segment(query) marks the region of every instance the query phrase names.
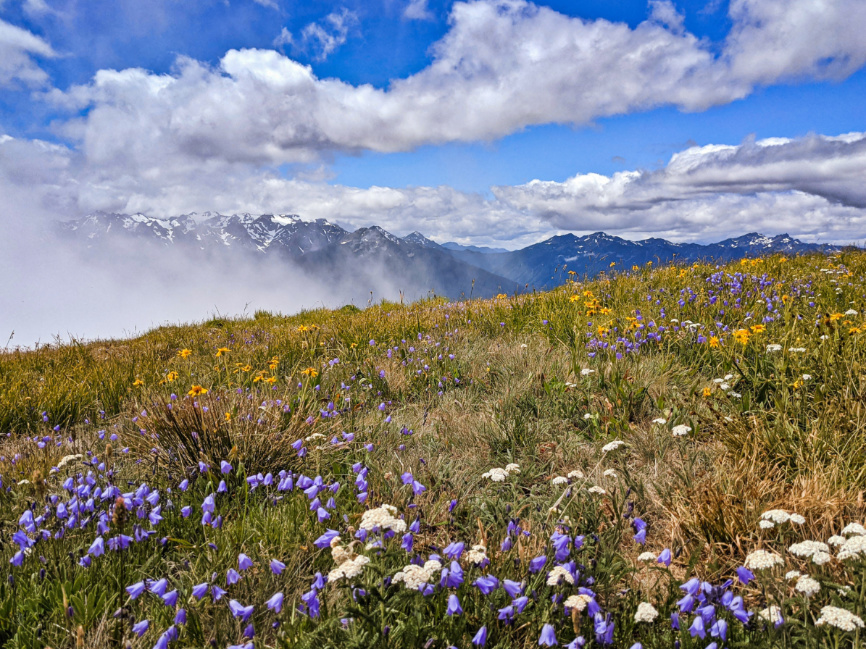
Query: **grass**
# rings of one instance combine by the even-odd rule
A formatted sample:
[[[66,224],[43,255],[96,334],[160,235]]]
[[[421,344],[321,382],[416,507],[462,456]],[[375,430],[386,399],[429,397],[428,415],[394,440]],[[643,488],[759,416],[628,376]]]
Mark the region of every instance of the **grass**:
[[[862,633],[819,622],[825,605],[866,614],[866,565],[851,527],[848,544],[816,562],[787,549],[802,540],[825,541],[864,517],[866,446],[864,414],[865,254],[848,252],[836,256],[772,257],[729,264],[633,268],[589,281],[571,281],[554,291],[456,303],[438,300],[306,312],[290,317],[258,311],[252,319],[221,319],[184,327],[162,327],[136,339],[51,346],[0,354],[0,474],[0,539],[10,575],[0,589],[0,647],[230,646],[283,647],[471,647],[533,647],[555,635],[559,644],[664,647],[740,646],[859,646]],[[444,548],[464,541],[462,584],[430,563],[426,594],[391,581],[407,565],[437,557],[444,569],[454,568]],[[397,507],[397,534],[360,530],[363,514],[385,503]],[[772,550],[785,564],[739,580],[737,571],[756,549]],[[357,576],[323,582],[344,555],[370,559]],[[793,569],[817,579],[821,589],[808,597],[786,576]],[[758,523],[772,509],[804,517],[803,523]],[[634,621],[639,602],[651,602],[660,615],[653,623]],[[691,608],[681,585],[700,579],[700,602]],[[195,597],[192,587],[203,583],[226,590],[225,596]],[[573,583],[547,584],[554,565],[563,565]],[[498,483],[482,475],[512,463],[520,466]],[[489,564],[475,565],[466,553],[483,544]],[[583,612],[564,603],[579,592],[592,601]],[[330,528],[341,535],[334,557],[323,534]],[[148,592],[134,598],[125,589],[144,579]],[[463,613],[448,615],[450,596],[457,596]],[[502,589],[505,578],[523,585],[517,594]],[[486,594],[485,577],[496,576],[501,585]],[[276,592],[284,596],[281,610],[266,604]],[[268,567],[273,558],[287,564],[279,576]],[[532,572],[530,560],[542,555],[546,565]],[[253,566],[240,570],[238,554],[249,556]],[[645,522],[645,546],[633,540]],[[647,559],[671,552],[670,564]]]

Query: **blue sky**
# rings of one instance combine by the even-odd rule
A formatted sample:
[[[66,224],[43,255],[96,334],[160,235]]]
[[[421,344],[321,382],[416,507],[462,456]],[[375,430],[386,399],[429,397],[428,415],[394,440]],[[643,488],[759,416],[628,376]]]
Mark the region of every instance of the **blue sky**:
[[[604,229],[630,237],[655,236],[706,241],[743,229],[790,230],[806,239],[848,240],[859,235],[862,200],[854,184],[862,155],[859,137],[842,143],[831,138],[866,130],[866,47],[859,36],[866,12],[857,0],[751,0],[678,2],[637,0],[530,3],[522,0],[291,2],[287,0],[152,1],[4,0],[0,3],[0,54],[10,53],[5,70],[0,64],[0,133],[10,148],[1,159],[18,168],[17,189],[27,184],[49,213],[77,216],[93,209],[169,214],[190,211],[289,211],[354,227],[376,223],[401,234],[417,228],[437,239],[518,247],[560,232]],[[40,169],[39,178],[20,178],[28,164]],[[808,169],[821,167],[826,177],[810,178]],[[48,183],[45,169],[56,169],[57,178]],[[826,169],[838,164],[842,180]]]

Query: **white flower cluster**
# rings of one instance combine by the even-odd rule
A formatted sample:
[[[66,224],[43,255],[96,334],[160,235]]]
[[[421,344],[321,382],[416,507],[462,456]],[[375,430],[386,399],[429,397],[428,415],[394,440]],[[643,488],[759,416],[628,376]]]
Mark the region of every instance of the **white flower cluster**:
[[[487,478],[494,482],[503,482],[510,475],[516,473],[520,473],[519,465],[515,464],[509,464],[504,468],[494,468],[482,474],[481,478]]]
[[[789,522],[794,524],[801,525],[805,523],[805,518],[801,515],[794,513],[790,513],[784,510],[774,509],[763,513],[759,522],[759,526],[763,529],[768,529],[772,528],[776,525],[780,525]]]
[[[807,351],[806,348],[800,347],[793,347],[788,349],[789,352],[794,353],[804,353]]]
[[[841,560],[856,559],[866,555],[866,536],[852,536],[846,540],[839,548],[837,555],[837,558]]]
[[[551,484],[555,486],[565,484],[569,483],[568,482],[568,478],[566,477],[560,476],[556,476],[551,480]]]
[[[82,459],[82,454],[65,455],[52,470],[51,472],[61,469],[68,464]]]
[[[607,477],[616,478],[617,474],[615,470],[613,469],[608,469],[603,472],[603,477]]]
[[[808,597],[815,596],[820,590],[820,585],[818,581],[807,575],[803,575],[799,577],[794,589]]]
[[[647,602],[641,602],[638,607],[635,616],[635,622],[644,622],[651,623],[659,616],[658,610],[651,604]]]
[[[403,533],[406,529],[406,524],[404,520],[395,517],[398,508],[385,504],[378,508],[369,510],[363,513],[362,519],[359,526],[362,529],[370,531],[376,528],[383,530],[391,529],[396,533]]]
[[[621,440],[615,440],[602,447],[602,452],[607,453],[615,450],[620,447],[625,445],[625,442]]]
[[[482,544],[473,545],[466,555],[466,559],[469,563],[477,565],[481,564],[487,559],[486,550],[486,546]]]
[[[820,552],[829,553],[830,549],[828,545],[819,541],[808,540],[791,545],[788,549],[789,552],[799,557],[811,557]]]
[[[569,478],[576,479],[582,479],[585,477],[582,471],[578,470],[573,470],[567,474],[568,479]]]
[[[832,606],[824,606],[821,610],[821,615],[816,622],[816,626],[821,626],[826,624],[840,629],[844,631],[853,631],[857,628],[864,628],[864,621],[856,615],[845,609]]]
[[[587,368],[583,368],[580,372],[581,376],[588,376],[593,373],[595,373],[594,369]]]
[[[671,429],[673,436],[678,437],[685,436],[693,430],[690,426],[683,424],[675,426]]]
[[[782,622],[781,609],[777,606],[773,605],[758,612],[758,616],[765,621],[774,624],[774,625]]]
[[[658,425],[665,425],[667,422],[667,420],[663,418],[657,418],[652,420],[652,423]]]
[[[570,584],[574,584],[574,579],[570,572],[561,566],[556,566],[548,573],[547,584],[549,586],[557,586],[563,579]]]
[[[784,560],[781,556],[765,550],[756,550],[748,555],[745,560],[744,565],[747,569],[754,570],[761,570],[770,569],[778,565],[784,565]]]
[[[606,491],[602,488],[598,486],[593,486],[588,489],[589,494],[590,493],[601,495],[605,495]]]
[[[778,344],[769,344],[766,346],[766,350],[769,354],[770,353],[778,352],[782,350],[782,345]]]
[[[592,599],[589,595],[582,594],[577,595],[571,595],[563,602],[566,609],[575,609],[581,613]]]
[[[866,528],[862,525],[858,523],[850,523],[844,527],[841,533],[846,536],[855,535],[866,536]]]
[[[657,558],[655,554],[647,551],[642,553],[638,556],[637,560],[643,562],[654,562]]]
[[[429,560],[422,566],[411,564],[407,565],[399,572],[394,575],[392,582],[397,583],[403,582],[406,589],[415,590],[428,583],[434,578],[435,574],[441,570],[442,566],[440,562],[436,560]]]
[[[328,582],[334,582],[344,578],[351,579],[360,575],[365,565],[370,562],[369,558],[363,555],[353,555],[350,545],[348,549],[343,547],[339,537],[335,537],[331,542],[331,550],[332,556],[337,566],[328,573]]]
[[[795,579],[801,576],[800,572],[796,570],[791,570],[793,571],[790,571],[785,574],[785,578],[786,580],[790,580]]]

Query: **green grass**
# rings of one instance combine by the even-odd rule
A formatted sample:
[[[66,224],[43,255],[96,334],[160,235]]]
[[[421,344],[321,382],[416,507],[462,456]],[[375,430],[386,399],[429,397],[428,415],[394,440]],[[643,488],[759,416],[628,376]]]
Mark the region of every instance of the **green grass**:
[[[550,538],[554,531],[583,536],[583,547],[570,554],[601,609],[615,622],[613,646],[704,647],[719,637],[693,638],[687,629],[695,616],[682,613],[679,632],[669,622],[690,576],[722,585],[756,548],[773,549],[787,564],[731,589],[752,613],[778,605],[786,622],[778,628],[754,621],[745,627],[715,603],[730,626],[728,646],[860,646],[860,635],[816,624],[823,605],[866,614],[864,561],[835,559],[818,566],[785,550],[804,538],[825,541],[851,522],[863,522],[866,458],[863,412],[866,254],[847,252],[839,256],[771,257],[723,266],[643,267],[546,292],[457,303],[438,300],[311,311],[288,317],[257,311],[252,319],[219,319],[192,326],[159,328],[135,339],[81,343],[0,354],[0,430],[9,433],[0,444],[0,538],[10,577],[0,587],[0,647],[153,647],[183,607],[188,618],[170,647],[242,645],[245,628],[226,605],[230,599],[254,607],[255,647],[468,647],[481,625],[488,629],[487,647],[537,647],[543,624],[552,624],[561,645],[582,634],[590,645],[600,643],[590,614],[566,614],[550,597],[575,595],[577,586],[545,584],[554,559]],[[319,617],[298,610],[318,571],[324,576],[336,566],[329,550],[313,543],[328,527],[339,531],[346,548],[365,511],[384,503],[395,506],[407,525],[418,519],[411,553],[400,547],[401,533],[376,550],[359,541],[349,551],[371,558],[359,577],[328,584],[318,592]],[[425,560],[453,541],[486,545],[490,565],[482,569],[463,562],[465,583],[458,588],[436,588],[428,597],[388,581],[415,556]],[[144,502],[127,511],[112,498],[96,499],[86,527],[57,518],[57,503],[69,500],[64,479],[85,480],[89,470],[95,487],[133,493],[144,483],[159,492],[158,504]],[[247,478],[283,470],[336,485],[318,498],[335,500],[330,519],[320,523],[302,491],[250,485]],[[501,587],[486,596],[470,583],[486,573],[524,583],[529,602],[510,625],[496,618],[513,600]],[[18,566],[9,564],[19,546],[11,539],[25,510],[44,514],[51,538],[37,540]],[[154,535],[80,564],[96,537],[99,512],[106,512],[102,537]],[[180,593],[177,605],[167,606],[151,592],[132,600],[123,589],[139,580],[161,578]],[[773,508],[798,513],[806,523],[759,528],[760,514]],[[795,569],[820,581],[820,593],[807,600],[783,574]],[[192,586],[213,582],[229,592],[219,602],[191,597]],[[201,525],[202,501],[212,493],[223,526]],[[641,552],[668,549],[675,555],[670,567],[636,560]],[[225,582],[241,551],[255,563],[235,585]],[[649,600],[661,614],[654,623],[635,623],[636,606]],[[521,468],[501,483],[481,475],[513,462]],[[648,523],[646,547],[633,542],[635,515]],[[365,503],[357,499],[358,462],[368,468]],[[448,594],[459,594],[463,615],[446,616]],[[529,559],[547,553],[545,570],[527,573]],[[281,614],[264,604],[277,590],[285,596]],[[134,622],[151,621],[141,640],[131,632]],[[272,558],[288,565],[279,577],[267,568]],[[83,456],[52,472],[62,457],[79,453]],[[153,525],[146,516],[158,505],[163,520]],[[553,479],[579,470],[565,487]],[[603,448],[616,439],[626,444],[607,453]],[[221,461],[232,463],[231,473],[220,474]],[[425,488],[413,495],[412,479]],[[195,385],[207,392],[188,396]]]

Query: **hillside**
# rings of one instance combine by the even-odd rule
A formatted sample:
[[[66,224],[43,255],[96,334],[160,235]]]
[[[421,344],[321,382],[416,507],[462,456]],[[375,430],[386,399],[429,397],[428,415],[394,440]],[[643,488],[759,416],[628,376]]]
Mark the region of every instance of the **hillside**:
[[[846,251],[833,254],[775,255],[726,263],[644,263],[583,282],[578,267],[551,291],[454,302],[442,298],[280,315],[261,312],[251,319],[215,319],[192,326],[163,327],[136,338],[0,353],[0,517],[3,558],[9,574],[0,587],[0,647],[144,647],[489,648],[572,647],[860,647],[866,603],[866,415],[863,410],[866,354],[866,253]],[[305,234],[291,245],[352,248],[400,246],[373,228],[318,243]],[[414,241],[416,249],[490,259],[492,278],[500,252],[439,249]]]

